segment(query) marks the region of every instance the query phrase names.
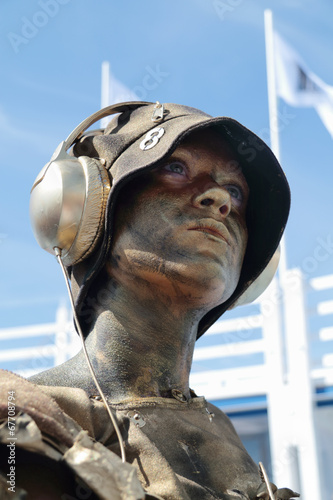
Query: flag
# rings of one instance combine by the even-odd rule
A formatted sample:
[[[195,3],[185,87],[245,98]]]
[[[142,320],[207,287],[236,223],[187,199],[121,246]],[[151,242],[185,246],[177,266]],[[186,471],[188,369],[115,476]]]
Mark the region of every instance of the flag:
[[[297,52],[278,34],[274,33],[274,40],[275,65],[276,77],[276,88],[277,94],[286,101],[289,105],[299,107],[314,107],[333,139],[333,86],[328,85],[324,82],[308,68]]]
[[[122,102],[131,101],[140,101],[139,97],[135,93],[135,92],[131,90],[127,87],[121,82],[110,72],[109,75],[109,105],[114,104]]]
[[[108,61],[102,62],[102,77],[101,100],[101,106],[102,108],[110,105],[122,102],[131,101],[139,101],[141,100],[134,91],[130,89],[115,77],[110,70],[110,65]],[[106,117],[101,120],[101,128],[105,128],[112,117]]]

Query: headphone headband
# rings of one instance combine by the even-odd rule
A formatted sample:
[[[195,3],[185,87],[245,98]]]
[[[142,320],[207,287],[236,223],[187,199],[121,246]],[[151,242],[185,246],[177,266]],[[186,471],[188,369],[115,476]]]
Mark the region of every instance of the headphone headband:
[[[72,131],[64,142],[64,147],[66,151],[73,145],[76,140],[80,138],[84,131],[88,129],[92,125],[101,119],[114,114],[121,113],[127,111],[131,111],[139,107],[144,106],[151,104],[152,103],[140,101],[131,101],[112,105],[106,107],[94,113],[84,120]]]
[[[42,169],[36,179],[31,189],[31,194],[35,188],[43,179],[49,166],[55,161],[71,159],[67,152],[70,148],[82,135],[88,128],[101,119],[114,114],[122,113],[126,111],[131,111],[139,107],[151,104],[150,102],[136,101],[127,102],[111,105],[100,110],[94,113],[81,122],[68,136],[65,140],[60,143],[54,152],[49,162]]]

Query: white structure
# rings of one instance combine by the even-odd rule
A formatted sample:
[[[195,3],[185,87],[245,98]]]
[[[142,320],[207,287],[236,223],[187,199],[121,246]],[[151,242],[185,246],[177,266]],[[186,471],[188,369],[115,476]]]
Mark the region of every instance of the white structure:
[[[300,270],[295,269],[284,273],[282,288],[275,280],[255,304],[239,308],[226,314],[224,319],[218,322],[198,341],[194,356],[191,378],[191,386],[197,394],[202,395],[221,408],[229,415],[253,458],[263,462],[270,476],[278,485],[290,487],[302,493],[302,500],[324,500],[333,498],[333,425],[333,302],[332,298],[333,275],[316,278],[305,284]],[[59,307],[55,323],[0,330],[0,367],[9,369],[26,376],[62,363],[80,349],[79,340],[66,307]],[[13,339],[18,346],[13,349]],[[11,349],[6,347],[10,340]]]

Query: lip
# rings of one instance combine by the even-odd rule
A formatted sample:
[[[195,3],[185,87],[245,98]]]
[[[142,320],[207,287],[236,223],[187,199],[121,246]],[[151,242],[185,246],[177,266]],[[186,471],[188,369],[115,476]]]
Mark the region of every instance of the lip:
[[[193,230],[203,232],[211,235],[219,239],[225,241],[230,246],[230,236],[229,232],[225,226],[225,225],[219,222],[212,219],[203,219],[194,223],[187,230]]]

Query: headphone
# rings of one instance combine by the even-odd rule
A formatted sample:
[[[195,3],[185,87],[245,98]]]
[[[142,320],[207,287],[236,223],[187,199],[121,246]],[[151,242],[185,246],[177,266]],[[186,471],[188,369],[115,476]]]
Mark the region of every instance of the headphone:
[[[67,152],[89,127],[102,118],[115,114],[133,110],[152,103],[142,102],[126,102],[106,107],[94,113],[79,124],[70,134],[65,141],[61,142],[51,158],[38,175],[31,190],[30,207],[30,217],[35,237],[40,246],[51,254],[56,255],[55,249],[60,249],[64,265],[69,266],[79,263],[90,255],[96,247],[103,233],[106,205],[111,187],[111,181],[107,170],[104,166],[106,162],[101,158],[92,158],[85,156],[76,157],[70,156]]]

